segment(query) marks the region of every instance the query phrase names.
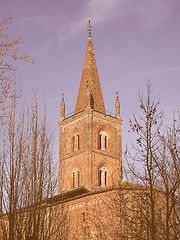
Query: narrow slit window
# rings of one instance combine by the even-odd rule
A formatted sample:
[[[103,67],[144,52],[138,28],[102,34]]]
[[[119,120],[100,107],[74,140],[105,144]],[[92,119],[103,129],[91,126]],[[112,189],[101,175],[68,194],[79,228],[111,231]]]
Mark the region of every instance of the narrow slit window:
[[[75,137],[73,135],[72,142],[72,149],[74,153],[75,150]]]
[[[78,187],[80,184],[80,178],[79,171],[77,171],[77,183]]]
[[[104,186],[108,186],[108,171],[104,166],[100,168],[99,171],[99,186],[106,187]]]
[[[85,220],[85,215],[86,214],[82,213],[82,221],[84,224]]]
[[[102,184],[102,170],[100,170],[99,173],[99,183],[101,187]]]
[[[105,179],[104,178],[105,181],[105,186],[107,186],[107,173],[106,171],[104,175]]]
[[[107,147],[107,136],[105,136],[105,150]]]
[[[102,147],[102,135],[100,133],[99,138],[99,149],[103,148]]]
[[[81,149],[80,148],[79,143],[79,135],[77,135],[77,150]]]
[[[75,188],[75,172],[73,172],[73,188]]]

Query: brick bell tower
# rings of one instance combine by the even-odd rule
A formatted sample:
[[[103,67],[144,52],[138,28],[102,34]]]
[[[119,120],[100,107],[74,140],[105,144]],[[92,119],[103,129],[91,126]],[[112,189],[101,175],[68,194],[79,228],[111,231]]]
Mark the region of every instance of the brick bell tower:
[[[62,96],[61,109],[61,119],[59,123],[59,132],[60,136],[59,149],[59,194],[78,188],[84,187],[91,191],[94,189],[105,188],[109,186],[116,186],[120,184],[122,180],[122,153],[121,130],[122,121],[120,117],[120,104],[117,94],[115,106],[116,108],[116,113],[115,117],[106,114],[99,78],[96,63],[92,41],[90,21],[89,22],[89,37],[82,74],[76,106],[74,115],[66,118],[65,115],[65,107],[64,96]]]

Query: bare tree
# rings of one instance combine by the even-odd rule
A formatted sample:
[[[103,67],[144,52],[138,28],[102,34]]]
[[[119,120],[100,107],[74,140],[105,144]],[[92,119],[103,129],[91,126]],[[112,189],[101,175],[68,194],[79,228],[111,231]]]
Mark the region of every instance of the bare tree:
[[[11,97],[11,104],[10,109],[9,116],[6,120],[6,124],[4,125],[2,138],[1,145],[1,171],[2,177],[1,188],[1,192],[2,212],[8,212],[8,216],[4,219],[2,219],[1,224],[3,223],[8,224],[8,229],[5,225],[3,228],[3,234],[4,239],[8,239],[13,239],[14,234],[15,218],[15,214],[14,214],[16,210],[19,206],[19,200],[22,196],[21,189],[23,182],[19,180],[22,173],[22,167],[21,169],[23,156],[24,150],[23,152],[24,128],[24,121],[23,116],[18,118],[16,108],[17,107],[18,95],[16,95],[16,91],[14,89],[14,93]]]
[[[26,194],[25,204],[28,198],[28,203],[27,208],[30,204],[31,211],[26,214],[28,225],[28,235],[26,232],[26,238],[33,236],[40,240],[51,239],[49,238],[58,239],[64,232],[64,223],[67,218],[67,213],[64,208],[62,201],[57,208],[52,206],[50,200],[48,205],[45,200],[52,198],[56,192],[56,185],[55,170],[53,162],[53,137],[52,133],[48,127],[47,122],[46,111],[44,110],[43,118],[39,119],[38,99],[36,94],[35,94],[28,120],[28,125],[27,152],[26,161],[24,165],[24,170],[26,181]]]
[[[172,124],[170,127],[168,127],[164,134],[161,136],[162,146],[156,158],[156,161],[158,168],[160,176],[160,185],[163,190],[165,194],[166,202],[165,209],[166,207],[165,226],[164,230],[167,240],[172,239],[172,234],[174,237],[174,239],[179,239],[180,235],[180,191],[179,193],[180,187],[180,115],[179,111],[175,111],[174,114]]]
[[[139,205],[140,217],[143,221],[143,228],[146,232],[146,237],[153,240],[158,239],[178,239],[175,228],[177,229],[177,218],[175,221],[174,214],[178,215],[176,210],[177,209],[177,200],[179,184],[179,151],[177,134],[179,133],[177,130],[177,124],[162,133],[163,117],[163,111],[158,111],[159,101],[155,102],[151,100],[151,96],[152,88],[150,83],[148,81],[147,88],[147,96],[145,100],[143,98],[143,94],[139,94],[140,107],[143,114],[137,117],[133,114],[133,120],[130,120],[131,131],[136,134],[136,145],[133,146],[135,150],[135,156],[133,156],[127,151],[126,156],[130,157],[131,161],[127,161],[130,172],[134,180],[146,187],[139,195],[137,200]]]
[[[139,97],[140,107],[142,111],[142,116],[133,115],[133,120],[130,120],[131,131],[137,135],[136,143],[138,143],[132,147],[135,149],[135,156],[133,156],[129,153],[130,158],[133,160],[133,165],[135,162],[139,169],[138,171],[129,161],[128,164],[132,174],[138,181],[140,183],[147,187],[146,196],[146,207],[149,209],[148,216],[146,214],[147,235],[148,239],[154,240],[158,238],[158,228],[157,213],[155,188],[158,186],[159,175],[158,174],[156,161],[155,161],[160,144],[160,139],[159,135],[162,124],[163,111],[158,112],[158,108],[159,102],[155,102],[151,100],[151,96],[152,88],[148,81],[147,88],[147,97],[144,101],[143,94],[139,93]]]
[[[56,191],[57,176],[55,172],[55,166],[53,162],[53,134],[47,123],[46,110],[42,111],[39,108],[38,98],[36,94],[34,95],[30,109],[26,111],[24,106],[20,112],[18,105],[18,97],[15,91],[11,98],[12,100],[9,117],[7,119],[2,139],[1,164],[2,179],[1,188],[2,197],[1,200],[2,205],[0,219],[0,233],[3,239],[11,240],[26,239],[36,239],[40,240],[53,239],[68,239],[59,237],[63,234],[67,236],[67,225],[65,228],[65,224],[67,217],[67,213],[64,209],[63,200],[60,201],[58,206],[56,206],[53,197]],[[41,111],[43,115],[41,118]]]
[[[14,76],[14,71],[16,70],[15,61],[19,60],[23,60],[27,62],[33,62],[33,60],[31,56],[24,54],[21,48],[22,43],[23,45],[23,39],[22,41],[21,37],[17,37],[13,40],[10,40],[8,36],[8,28],[11,23],[14,16],[12,15],[8,15],[7,17],[3,18],[0,22],[0,114],[1,118],[6,114],[7,102],[9,96],[13,85],[15,81]]]

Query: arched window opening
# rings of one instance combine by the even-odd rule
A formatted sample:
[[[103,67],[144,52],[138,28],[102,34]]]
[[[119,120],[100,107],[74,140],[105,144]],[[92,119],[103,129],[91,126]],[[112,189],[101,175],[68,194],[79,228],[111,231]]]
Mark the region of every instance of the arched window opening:
[[[86,214],[82,213],[82,223],[86,222],[85,221],[85,215]]]
[[[107,149],[107,136],[105,136],[105,149]]]
[[[99,138],[99,149],[103,148],[102,147],[102,135],[100,133]]]
[[[72,149],[74,153],[75,150],[75,137],[73,135],[72,142]]]
[[[99,173],[99,184],[101,187],[102,183],[102,170],[100,170]]]
[[[77,135],[77,150],[81,149],[80,148],[79,143],[79,135]]]
[[[73,136],[72,139],[72,151],[74,152],[80,149],[80,139],[79,134],[78,136],[77,134]]]
[[[77,171],[77,186],[81,185],[80,184],[80,180],[79,171]]]
[[[98,136],[99,140],[98,138],[99,143],[98,146],[99,144],[99,149],[102,150],[106,150],[108,147],[108,136],[106,132],[105,131],[101,131],[99,135]]]
[[[104,175],[105,179],[105,186],[107,186],[107,172],[105,172],[105,177]]]
[[[103,168],[100,168],[99,173],[99,185],[102,186],[107,186],[108,184],[108,172],[106,168],[105,167],[101,167]]]
[[[75,188],[75,172],[73,172],[73,177],[72,175],[73,179],[73,188]]]
[[[72,187],[75,188],[80,186],[80,171],[77,169],[73,169],[72,176]]]

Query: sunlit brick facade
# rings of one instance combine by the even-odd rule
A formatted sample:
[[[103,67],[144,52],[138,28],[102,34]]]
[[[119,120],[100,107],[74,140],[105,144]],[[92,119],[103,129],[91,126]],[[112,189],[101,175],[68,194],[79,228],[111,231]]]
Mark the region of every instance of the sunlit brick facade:
[[[115,107],[116,111],[115,115],[107,114],[105,108],[92,43],[91,34],[89,34],[88,42],[82,74],[76,105],[75,112],[70,116],[66,117],[65,112],[65,101],[63,95],[61,106],[61,120],[59,123],[59,135],[60,139],[59,146],[59,196],[64,196],[65,209],[68,216],[69,221],[67,225],[68,239],[140,239],[149,239],[149,231],[148,226],[151,221],[149,209],[148,205],[149,201],[150,192],[147,187],[140,185],[122,181],[122,142],[121,129],[122,121],[120,115],[120,104],[118,96],[116,96]],[[158,224],[164,225],[164,193],[158,190],[154,190],[157,213]],[[160,237],[161,231],[158,232]]]
[[[122,180],[122,155],[121,130],[120,107],[118,96],[116,102],[116,116],[107,115],[106,113],[97,70],[91,36],[89,38],[82,74],[75,112],[72,116],[65,118],[65,108],[64,97],[61,106],[61,120],[59,123],[60,134],[59,155],[59,194],[66,192],[79,187],[84,187],[91,191],[102,187],[115,186],[119,185]]]

